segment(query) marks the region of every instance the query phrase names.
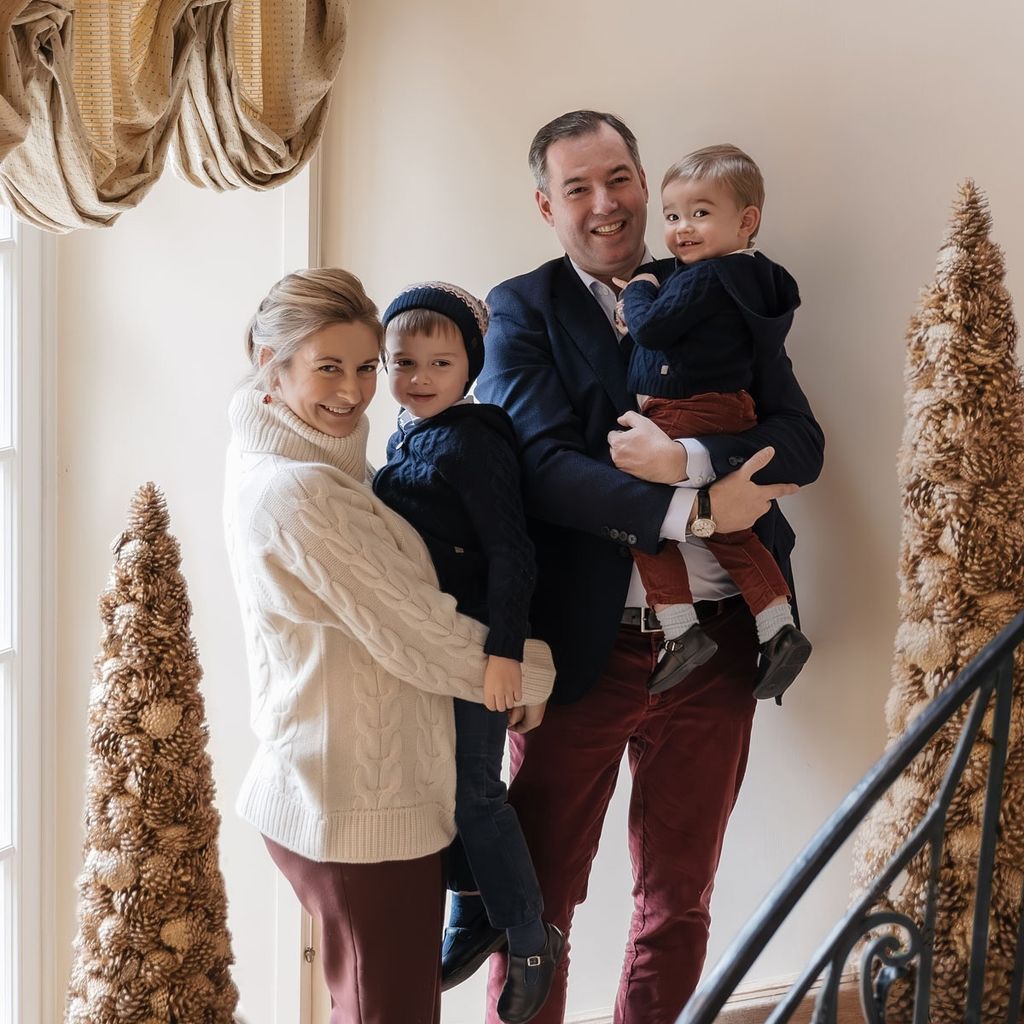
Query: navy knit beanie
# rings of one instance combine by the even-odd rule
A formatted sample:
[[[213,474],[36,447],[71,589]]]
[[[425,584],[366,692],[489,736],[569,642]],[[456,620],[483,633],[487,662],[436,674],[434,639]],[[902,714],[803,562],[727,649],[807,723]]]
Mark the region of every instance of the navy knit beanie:
[[[415,284],[404,289],[388,306],[381,318],[385,329],[390,321],[400,313],[416,309],[427,309],[447,317],[453,321],[460,331],[468,358],[468,379],[471,384],[481,372],[484,360],[484,349],[483,338],[488,322],[488,313],[484,303],[460,287],[444,282],[435,281]]]

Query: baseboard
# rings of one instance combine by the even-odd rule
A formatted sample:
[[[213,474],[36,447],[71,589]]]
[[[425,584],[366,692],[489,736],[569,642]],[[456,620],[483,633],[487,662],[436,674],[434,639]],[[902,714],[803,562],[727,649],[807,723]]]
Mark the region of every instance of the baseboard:
[[[740,986],[726,1004],[716,1019],[717,1024],[763,1024],[777,1004],[788,992],[797,979],[796,975],[761,980]],[[861,1011],[855,972],[847,972],[839,985],[837,1024],[862,1024],[863,1018]],[[612,1009],[569,1014],[565,1018],[565,1024],[613,1024]],[[814,1002],[821,986],[818,982],[808,993],[790,1019],[793,1024],[809,1024],[813,1015]],[[671,1024],[671,1022],[657,1022],[657,1024]]]

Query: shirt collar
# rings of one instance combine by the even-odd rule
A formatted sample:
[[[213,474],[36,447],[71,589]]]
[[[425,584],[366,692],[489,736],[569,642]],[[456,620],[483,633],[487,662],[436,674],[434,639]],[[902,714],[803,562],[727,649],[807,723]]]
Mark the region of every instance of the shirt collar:
[[[612,327],[618,332],[615,322],[615,306],[617,299],[617,293],[609,286],[584,270],[569,256],[571,265],[588,290],[597,301]],[[650,262],[653,258],[648,247],[645,245],[640,265]]]
[[[418,417],[413,414],[407,409],[403,407],[400,412],[398,418],[398,424],[399,428],[404,429],[408,426],[418,422],[426,417]],[[452,405],[468,405],[475,404],[477,399],[472,395],[467,395]]]
[[[595,286],[600,290],[606,289],[614,295],[614,290],[609,286],[584,270],[570,257],[568,257],[573,268],[577,274],[591,293],[596,295]],[[653,257],[648,247],[645,246],[639,266],[652,261]]]

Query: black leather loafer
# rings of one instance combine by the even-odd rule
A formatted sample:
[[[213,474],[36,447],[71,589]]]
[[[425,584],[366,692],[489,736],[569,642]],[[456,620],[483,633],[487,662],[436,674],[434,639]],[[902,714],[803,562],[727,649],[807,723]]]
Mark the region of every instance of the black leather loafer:
[[[662,654],[656,667],[649,678],[647,685],[648,691],[655,694],[665,691],[681,682],[690,672],[706,662],[716,653],[718,646],[704,631],[699,624],[694,624],[676,639],[662,641]]]
[[[545,922],[547,939],[541,953],[526,957],[507,955],[508,966],[505,982],[497,1003],[497,1015],[506,1024],[525,1024],[541,1010],[548,997],[555,975],[555,971],[564,950],[565,937],[557,927]]]
[[[505,930],[493,929],[485,917],[481,917],[479,924],[472,928],[446,927],[442,946],[441,989],[445,991],[458,985],[475,973],[492,954],[504,948],[507,943],[507,934]]]
[[[769,640],[760,646],[760,653],[753,691],[757,699],[779,698],[793,682],[807,661],[812,649],[811,643],[795,626],[785,625]]]

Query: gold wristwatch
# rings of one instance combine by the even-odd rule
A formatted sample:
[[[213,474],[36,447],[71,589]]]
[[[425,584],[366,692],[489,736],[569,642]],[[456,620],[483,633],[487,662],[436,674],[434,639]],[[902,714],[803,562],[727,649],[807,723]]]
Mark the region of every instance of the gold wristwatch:
[[[702,539],[712,536],[716,531],[717,527],[712,515],[709,489],[702,488],[697,491],[696,502],[696,516],[690,526],[690,531],[694,536]]]

